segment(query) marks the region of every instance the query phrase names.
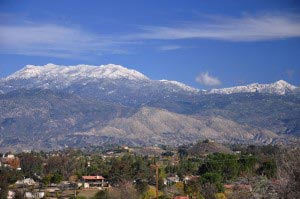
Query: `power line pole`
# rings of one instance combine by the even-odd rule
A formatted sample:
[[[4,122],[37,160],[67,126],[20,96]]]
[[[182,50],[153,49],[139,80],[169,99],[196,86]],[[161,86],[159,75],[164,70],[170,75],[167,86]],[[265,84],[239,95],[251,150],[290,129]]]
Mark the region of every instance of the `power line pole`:
[[[157,162],[155,166],[156,168],[156,199],[158,199],[158,179],[159,175],[158,170],[158,165]]]
[[[149,167],[153,167],[151,168],[155,167],[156,171],[156,199],[158,199],[158,182],[159,174],[158,170],[159,166],[158,163],[154,163],[156,164],[153,164]]]

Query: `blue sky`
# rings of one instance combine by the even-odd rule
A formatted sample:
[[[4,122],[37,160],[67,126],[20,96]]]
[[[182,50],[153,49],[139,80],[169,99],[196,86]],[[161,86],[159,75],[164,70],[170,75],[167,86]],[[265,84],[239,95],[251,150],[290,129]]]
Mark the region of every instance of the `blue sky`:
[[[97,1],[59,0],[28,1],[0,0],[0,77],[4,77],[20,69],[28,64],[41,65],[49,63],[68,65],[85,64],[98,65],[110,63],[119,64],[139,71],[153,79],[163,79],[176,80],[198,88],[205,88],[226,87],[256,82],[261,83],[268,83],[283,79],[295,85],[300,85],[300,3],[296,0],[202,0],[162,1],[122,0]]]

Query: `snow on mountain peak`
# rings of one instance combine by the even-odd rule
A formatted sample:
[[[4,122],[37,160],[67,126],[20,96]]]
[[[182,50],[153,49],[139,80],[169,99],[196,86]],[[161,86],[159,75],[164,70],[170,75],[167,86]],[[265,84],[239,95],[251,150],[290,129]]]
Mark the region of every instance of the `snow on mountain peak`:
[[[142,80],[148,80],[148,77],[137,71],[130,69],[124,67],[120,65],[110,64],[98,66],[86,65],[66,66],[62,66],[49,63],[43,66],[28,65],[22,69],[7,77],[6,80],[19,79],[27,79],[34,78],[49,79],[58,77],[62,77],[70,80],[86,78],[93,78],[95,79],[100,78],[119,79]]]
[[[29,80],[26,84],[29,88],[39,87],[40,88],[66,88],[72,85],[80,84],[81,85],[86,85],[89,83],[96,82],[101,79],[110,80],[126,79],[132,81],[143,81],[143,84],[138,84],[140,85],[151,84],[157,82],[159,82],[163,84],[175,92],[179,92],[184,91],[194,93],[201,91],[197,89],[176,81],[162,80],[152,80],[147,77],[138,71],[126,68],[120,65],[112,64],[102,65],[98,66],[86,65],[82,64],[73,66],[58,65],[50,63],[42,66],[28,65],[22,69],[3,79],[3,82],[7,81],[6,85],[15,84],[24,84],[17,81],[20,80]]]
[[[278,87],[285,87],[294,89],[297,87],[295,86],[294,86],[283,80],[279,80],[279,81],[273,83],[273,85],[274,85]]]
[[[168,80],[162,79],[164,80],[158,80],[161,82],[166,83],[164,84],[174,85],[181,88],[181,89],[191,92],[199,92],[199,89],[198,89],[188,86],[187,85],[180,82]]]
[[[211,93],[220,94],[228,94],[246,92],[253,92],[266,93],[283,95],[296,89],[297,87],[290,84],[283,80],[279,80],[279,81],[273,83],[267,84],[261,84],[255,83],[243,86],[239,86],[226,88],[220,89],[213,89],[208,92],[208,93],[213,94]]]

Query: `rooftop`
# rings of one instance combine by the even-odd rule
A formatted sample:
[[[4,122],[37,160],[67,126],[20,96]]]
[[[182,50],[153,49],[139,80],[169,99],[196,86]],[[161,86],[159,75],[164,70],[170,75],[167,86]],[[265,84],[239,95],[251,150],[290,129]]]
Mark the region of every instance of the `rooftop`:
[[[85,180],[103,180],[106,179],[102,176],[83,176],[81,177]]]

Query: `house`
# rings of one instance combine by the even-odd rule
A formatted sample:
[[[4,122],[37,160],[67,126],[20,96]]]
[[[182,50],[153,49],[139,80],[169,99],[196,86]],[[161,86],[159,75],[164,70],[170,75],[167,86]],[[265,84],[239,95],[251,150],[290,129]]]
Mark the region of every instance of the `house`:
[[[5,158],[5,154],[4,154],[0,161],[1,161],[1,166],[3,165],[4,167],[13,168],[11,169],[16,169],[20,168],[20,162],[19,158],[14,156],[13,154],[8,154]]]
[[[20,187],[21,186],[33,186],[39,184],[37,183],[33,180],[34,179],[28,178],[25,179],[16,181],[16,183],[15,184]]]
[[[237,155],[240,155],[242,152],[243,151],[237,150],[233,150],[233,153]]]
[[[190,176],[185,176],[183,180],[183,181],[185,184],[189,182],[190,181],[195,181],[199,179],[199,176],[196,176],[192,175]]]
[[[24,198],[30,199],[33,198],[31,199],[38,198],[44,198],[45,196],[45,192],[25,192],[25,194]]]
[[[166,185],[170,185],[174,184],[178,182],[180,182],[180,180],[178,176],[176,174],[175,176],[167,177],[164,183]]]
[[[82,179],[83,185],[83,187],[86,188],[98,188],[109,187],[109,186],[108,182],[106,182],[104,177],[102,176],[98,176],[98,175],[96,176],[82,176],[81,181]]]

